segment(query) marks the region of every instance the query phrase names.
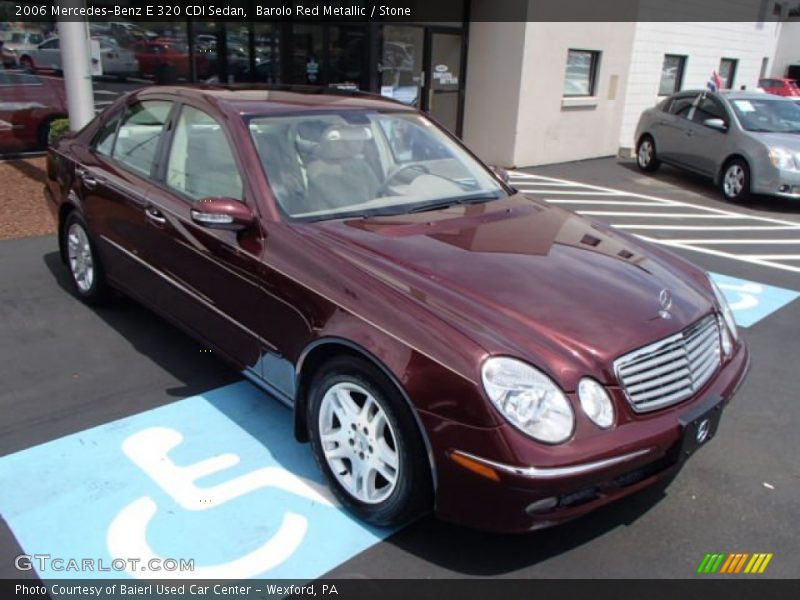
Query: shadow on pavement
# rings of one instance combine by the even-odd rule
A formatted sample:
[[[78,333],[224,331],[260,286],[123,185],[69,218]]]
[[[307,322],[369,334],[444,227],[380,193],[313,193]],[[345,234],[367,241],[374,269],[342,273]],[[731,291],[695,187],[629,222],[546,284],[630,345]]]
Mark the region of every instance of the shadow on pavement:
[[[183,386],[166,389],[167,394],[174,397],[184,398],[242,379],[217,356],[197,360],[199,344],[183,331],[136,302],[121,294],[117,294],[108,306],[92,307],[91,310],[116,331],[138,351],[182,382]],[[69,294],[75,296],[67,269],[57,252],[50,252],[43,257],[44,262],[59,286]]]
[[[650,177],[664,184],[675,186],[683,192],[689,192],[703,196],[709,200],[718,204],[719,208],[736,211],[741,209],[777,213],[789,213],[793,215],[800,215],[800,199],[795,200],[776,196],[755,195],[745,202],[737,204],[728,203],[724,201],[718,188],[711,179],[693,172],[680,169],[667,165],[663,165],[654,173],[642,173],[633,161],[621,160],[616,162],[620,167],[640,176]],[[640,193],[648,194],[647,190]]]
[[[669,479],[595,511],[583,517],[560,526],[524,534],[508,535],[483,532],[443,522],[430,516],[392,536],[387,542],[426,561],[463,575],[484,577],[508,575],[567,552],[606,534],[621,526],[629,526],[652,508],[666,496],[666,489],[671,480]]]

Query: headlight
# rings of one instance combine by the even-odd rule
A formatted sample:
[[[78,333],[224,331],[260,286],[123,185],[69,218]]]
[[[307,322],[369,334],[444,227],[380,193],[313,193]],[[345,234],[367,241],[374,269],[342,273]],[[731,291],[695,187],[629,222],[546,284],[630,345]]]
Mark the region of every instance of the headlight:
[[[727,328],[734,340],[738,338],[738,333],[733,312],[723,293],[715,282],[714,282],[709,275],[709,281],[713,290]]]
[[[561,443],[568,439],[572,433],[574,424],[574,416],[568,400],[559,388],[551,379],[533,367],[519,360],[503,357],[496,357],[485,360],[482,369],[482,382],[487,395],[497,408],[510,423],[528,435],[540,441],[550,443]]]
[[[776,168],[787,170],[799,170],[800,168],[797,158],[794,152],[784,147],[769,147],[769,159]]]
[[[580,382],[578,388],[578,395],[584,412],[596,425],[602,428],[607,428],[614,424],[614,411],[613,404],[608,394],[603,386],[592,378],[583,378]]]

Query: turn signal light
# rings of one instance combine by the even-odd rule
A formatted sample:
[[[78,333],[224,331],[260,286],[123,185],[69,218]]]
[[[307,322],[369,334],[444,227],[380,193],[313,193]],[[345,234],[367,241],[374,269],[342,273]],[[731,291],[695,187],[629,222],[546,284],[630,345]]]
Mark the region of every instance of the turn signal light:
[[[488,466],[464,455],[457,452],[451,452],[450,457],[453,461],[468,470],[492,481],[500,481],[500,476],[495,470]]]

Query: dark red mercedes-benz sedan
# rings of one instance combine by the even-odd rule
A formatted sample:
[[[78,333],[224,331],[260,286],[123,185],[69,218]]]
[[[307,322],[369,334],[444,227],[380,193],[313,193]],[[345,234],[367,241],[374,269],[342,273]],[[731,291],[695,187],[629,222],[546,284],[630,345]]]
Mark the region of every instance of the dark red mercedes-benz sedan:
[[[258,89],[156,87],[121,98],[82,131],[59,141],[49,152],[46,195],[58,219],[60,250],[80,298],[94,304],[114,287],[170,319],[234,364],[243,374],[294,410],[296,438],[308,441],[337,498],[361,518],[379,525],[398,525],[432,509],[443,518],[494,531],[527,531],[563,522],[671,476],[695,450],[714,436],[722,413],[745,376],[749,360],[726,301],[706,273],[662,249],[517,192],[428,117],[398,103],[364,95]]]

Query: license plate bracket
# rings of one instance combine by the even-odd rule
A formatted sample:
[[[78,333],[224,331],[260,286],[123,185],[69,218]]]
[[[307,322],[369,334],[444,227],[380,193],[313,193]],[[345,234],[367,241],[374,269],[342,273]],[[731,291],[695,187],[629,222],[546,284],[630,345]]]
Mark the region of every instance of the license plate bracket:
[[[680,452],[680,460],[686,460],[690,457],[702,446],[706,445],[716,434],[724,406],[723,397],[714,396],[678,417],[682,432],[682,438]]]

